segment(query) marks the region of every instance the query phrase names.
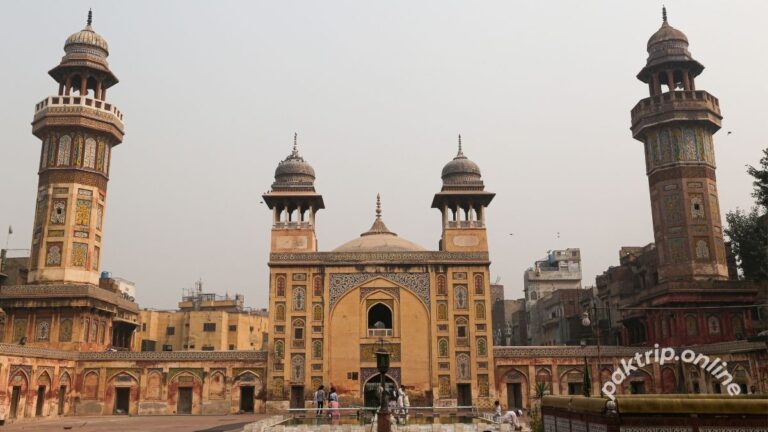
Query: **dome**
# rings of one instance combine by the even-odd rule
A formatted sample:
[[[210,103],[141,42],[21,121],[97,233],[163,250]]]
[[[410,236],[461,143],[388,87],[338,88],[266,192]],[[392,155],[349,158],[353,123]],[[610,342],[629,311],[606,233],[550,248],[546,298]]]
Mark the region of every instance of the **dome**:
[[[65,42],[64,49],[67,53],[78,51],[80,50],[77,48],[96,48],[102,52],[98,53],[104,56],[108,56],[108,45],[105,39],[92,29],[92,13],[89,9],[87,24],[84,29],[69,36]]]
[[[333,252],[392,252],[415,251],[424,251],[424,248],[408,240],[398,237],[396,233],[390,231],[384,223],[381,217],[380,195],[377,195],[377,201],[376,218],[373,224],[369,230],[361,234],[359,238],[350,241],[345,243],[333,250]]]
[[[647,66],[654,66],[662,63],[673,62],[690,62],[695,61],[688,50],[689,43],[685,34],[681,31],[669,25],[667,19],[666,8],[663,8],[663,21],[661,26],[649,39],[647,45],[648,58],[647,61]],[[689,66],[693,69],[698,69],[698,67]]]
[[[284,160],[279,162],[275,172],[275,181],[273,188],[276,186],[303,185],[312,185],[315,179],[315,172],[311,165],[307,162],[299,155],[297,147],[297,137],[295,134],[293,150],[291,154],[287,156]]]
[[[444,185],[449,185],[482,186],[482,179],[480,169],[476,163],[470,160],[463,154],[461,142],[461,136],[459,136],[459,144],[457,156],[443,167],[441,175]]]

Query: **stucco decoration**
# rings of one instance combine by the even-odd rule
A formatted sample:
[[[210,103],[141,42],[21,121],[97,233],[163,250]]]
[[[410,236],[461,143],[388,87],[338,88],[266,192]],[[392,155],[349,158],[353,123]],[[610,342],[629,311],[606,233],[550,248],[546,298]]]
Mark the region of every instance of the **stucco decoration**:
[[[291,362],[291,380],[294,382],[302,382],[304,379],[304,367],[305,361],[303,355],[293,355]]]
[[[48,341],[50,337],[50,324],[51,324],[49,320],[42,320],[37,323],[37,327],[36,338],[39,341]]]
[[[696,244],[696,257],[699,259],[709,259],[710,255],[710,252],[709,247],[706,240],[698,240]]]
[[[73,322],[71,318],[63,318],[60,320],[59,333],[59,342],[69,342],[72,340]]]
[[[380,374],[376,368],[361,368],[360,376],[360,380],[362,387],[370,378]],[[398,367],[391,367],[387,373],[386,376],[392,379],[398,386],[401,382],[401,369]]]
[[[88,243],[72,243],[72,266],[79,267],[85,267],[87,262],[88,248]]]
[[[61,266],[61,260],[62,248],[63,244],[59,242],[54,243],[48,243],[46,258],[46,266]]]
[[[379,291],[384,292],[390,295],[395,298],[399,301],[400,299],[400,293],[398,288],[385,287],[383,288],[371,288],[368,287],[360,289],[360,299],[361,301],[368,296],[373,293]]]
[[[464,353],[459,353],[456,358],[457,379],[462,380],[471,380],[470,358],[468,354]]]
[[[451,396],[451,385],[450,376],[445,375],[441,375],[438,379],[439,397],[446,398]]]
[[[54,199],[52,202],[52,208],[51,212],[50,223],[56,225],[65,224],[66,214],[67,199]]]
[[[418,273],[334,273],[330,274],[330,293],[329,306],[331,310],[342,296],[352,289],[370,280],[377,278],[383,278],[404,287],[415,294],[424,304],[428,311],[430,311],[431,301],[429,273]]]

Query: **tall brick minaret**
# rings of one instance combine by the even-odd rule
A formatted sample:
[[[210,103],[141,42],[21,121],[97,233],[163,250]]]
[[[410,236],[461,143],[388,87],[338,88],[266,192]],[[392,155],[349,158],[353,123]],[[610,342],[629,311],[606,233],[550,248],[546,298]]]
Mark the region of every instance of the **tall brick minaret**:
[[[64,46],[65,55],[59,64],[48,73],[58,82],[58,93],[45,99],[36,105],[32,133],[42,140],[38,188],[30,264],[29,283],[99,283],[99,262],[102,244],[111,151],[123,138],[123,115],[114,104],[106,100],[107,89],[118,82],[107,63],[108,43],[92,29],[92,16],[90,10],[86,27],[68,38]]]
[[[647,173],[649,184],[655,240],[659,259],[659,282],[685,280],[728,279],[728,274],[718,200],[713,141],[713,135],[720,127],[722,119],[718,100],[706,91],[696,90],[695,79],[705,68],[688,52],[688,39],[682,32],[670,26],[664,8],[661,28],[651,36],[647,45],[648,55],[647,64],[636,77],[648,85],[650,96],[638,102],[631,112],[633,138],[644,143]]]

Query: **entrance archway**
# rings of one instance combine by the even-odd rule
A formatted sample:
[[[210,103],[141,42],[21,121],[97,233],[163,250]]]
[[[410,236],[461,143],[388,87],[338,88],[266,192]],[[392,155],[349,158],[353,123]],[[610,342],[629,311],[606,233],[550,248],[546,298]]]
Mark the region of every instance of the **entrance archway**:
[[[369,379],[364,385],[363,393],[364,397],[364,407],[380,407],[380,395],[379,391],[381,380],[381,374],[376,374]],[[388,376],[384,375],[385,391],[390,391],[397,388],[397,383]]]

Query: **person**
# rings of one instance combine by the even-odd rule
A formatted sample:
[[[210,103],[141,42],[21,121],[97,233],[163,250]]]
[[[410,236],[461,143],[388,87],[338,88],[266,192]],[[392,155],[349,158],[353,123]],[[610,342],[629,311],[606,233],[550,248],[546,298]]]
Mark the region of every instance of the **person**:
[[[313,400],[316,405],[316,415],[318,416],[322,415],[323,407],[325,398],[325,394],[324,385],[320,385],[317,390],[314,394]]]
[[[397,404],[398,392],[396,388],[396,387],[389,390],[387,391],[387,395],[389,399],[388,405],[390,413],[394,413],[396,412]]]
[[[497,399],[494,403],[494,409],[493,420],[497,422],[501,421],[501,407],[500,403]]]
[[[513,425],[516,429],[520,427],[518,419],[520,417],[522,417],[522,411],[518,409],[519,410],[510,410],[505,413],[501,420],[502,423],[509,423]]]
[[[401,385],[397,392],[397,401],[398,413],[402,415],[405,413],[403,407],[404,409],[404,404],[405,386]]]
[[[409,397],[406,391],[404,386],[402,386],[403,401],[404,413],[407,417],[408,413],[408,409],[410,405]]]
[[[331,387],[330,392],[328,398],[330,411],[329,416],[330,416],[336,419],[340,417],[339,406],[338,395],[335,387]]]

